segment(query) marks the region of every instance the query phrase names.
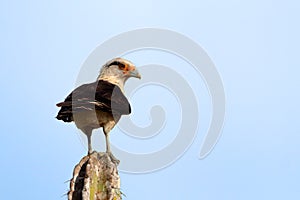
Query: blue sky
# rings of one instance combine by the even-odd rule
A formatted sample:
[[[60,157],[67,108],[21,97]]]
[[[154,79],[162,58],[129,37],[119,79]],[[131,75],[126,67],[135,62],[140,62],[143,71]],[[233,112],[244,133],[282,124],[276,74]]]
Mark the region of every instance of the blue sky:
[[[0,142],[1,170],[0,175],[3,181],[0,185],[3,199],[64,199],[68,188],[66,181],[71,178],[73,168],[80,159],[86,153],[74,124],[64,124],[54,119],[58,110],[54,105],[63,99],[73,88],[82,64],[91,52],[104,41],[120,33],[143,27],[165,28],[184,34],[203,47],[215,64],[222,78],[226,95],[226,119],[222,135],[218,143],[209,156],[202,160],[198,159],[199,150],[209,119],[209,110],[206,106],[209,99],[205,91],[197,96],[204,99],[199,101],[202,127],[193,144],[179,160],[167,168],[147,174],[136,174],[120,173],[122,184],[122,190],[130,200],[141,199],[205,199],[209,200],[270,199],[299,199],[300,162],[299,89],[299,34],[299,4],[295,1],[241,1],[235,0],[223,1],[185,1],[181,2],[149,0],[143,1],[54,1],[49,2],[33,1],[0,1],[1,44],[0,75],[2,115],[1,114],[2,138]],[[171,56],[159,55],[155,52],[148,51],[129,56],[138,66],[153,60],[176,65]],[[117,139],[120,133],[117,129],[112,135],[112,141],[125,148],[127,144]],[[133,151],[144,151],[138,141],[133,141],[137,146]],[[166,140],[154,140],[157,147],[163,146]],[[137,113],[141,118],[139,123],[147,123],[147,118],[142,118],[143,114]],[[194,80],[192,71],[184,74]],[[137,102],[142,97],[136,96],[131,102]],[[154,150],[149,145],[148,150]]]

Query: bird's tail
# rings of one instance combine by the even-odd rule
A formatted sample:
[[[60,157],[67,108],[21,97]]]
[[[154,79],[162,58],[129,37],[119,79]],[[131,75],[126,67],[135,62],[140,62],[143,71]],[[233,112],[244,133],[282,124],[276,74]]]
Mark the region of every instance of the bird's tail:
[[[58,113],[56,117],[59,120],[61,120],[65,122],[72,122],[73,120],[72,106],[71,103],[67,102],[59,102],[61,103],[56,104],[56,106],[61,107],[61,108]]]

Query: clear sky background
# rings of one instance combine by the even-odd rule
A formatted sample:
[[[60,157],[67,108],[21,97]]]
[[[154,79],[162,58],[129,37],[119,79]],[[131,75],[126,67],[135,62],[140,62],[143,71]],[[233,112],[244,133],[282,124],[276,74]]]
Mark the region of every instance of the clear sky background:
[[[0,155],[1,199],[41,199],[46,200],[65,199],[69,184],[64,182],[71,178],[73,168],[86,153],[74,124],[64,124],[54,119],[58,110],[54,105],[63,99],[74,87],[81,65],[93,49],[114,35],[137,28],[150,27],[170,29],[186,35],[203,47],[214,62],[223,80],[227,99],[225,124],[221,138],[209,156],[202,160],[197,159],[209,117],[209,113],[201,113],[203,125],[190,149],[174,164],[161,170],[146,174],[136,174],[120,173],[123,191],[129,200],[172,199],[243,200],[287,199],[291,200],[300,198],[300,170],[299,75],[300,71],[299,51],[300,41],[299,14],[300,6],[297,1],[254,0],[250,1],[231,0],[227,1],[191,1],[187,0],[183,2],[150,0],[140,1],[53,1],[49,2],[39,1],[0,1],[0,44],[1,126]],[[134,63],[141,65],[154,60],[161,63],[176,64],[175,59],[149,51],[129,56]],[[117,129],[112,132],[112,143],[127,147],[118,138],[122,133]],[[208,97],[203,91],[203,103],[199,106],[204,108]],[[167,143],[163,140],[155,140],[155,145],[162,146]],[[137,141],[133,141],[140,148],[130,149],[137,152],[144,151]],[[136,105],[135,111],[138,115],[143,116]],[[147,123],[147,120],[140,119],[140,123]],[[138,102],[138,96],[130,101]]]

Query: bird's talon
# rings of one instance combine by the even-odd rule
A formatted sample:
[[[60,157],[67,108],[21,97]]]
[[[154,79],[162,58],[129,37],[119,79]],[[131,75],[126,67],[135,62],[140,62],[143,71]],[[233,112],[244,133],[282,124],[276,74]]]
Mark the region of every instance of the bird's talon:
[[[90,155],[96,152],[94,149],[94,151],[90,150],[91,151],[88,151],[87,155]]]
[[[107,152],[107,153],[111,159],[111,161],[117,165],[120,163],[120,159],[119,161],[111,152]]]

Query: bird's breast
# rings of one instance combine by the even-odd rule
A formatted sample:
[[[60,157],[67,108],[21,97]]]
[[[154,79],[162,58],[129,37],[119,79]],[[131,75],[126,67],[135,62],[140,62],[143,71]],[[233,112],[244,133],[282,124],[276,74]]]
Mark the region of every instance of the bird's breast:
[[[115,124],[119,121],[120,117],[120,115],[118,114],[114,114],[97,110],[95,113],[95,111],[87,112],[82,112],[74,114],[73,114],[75,125],[76,123],[77,128],[81,129],[87,127],[94,129],[102,127],[109,123],[113,123]]]

